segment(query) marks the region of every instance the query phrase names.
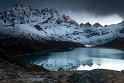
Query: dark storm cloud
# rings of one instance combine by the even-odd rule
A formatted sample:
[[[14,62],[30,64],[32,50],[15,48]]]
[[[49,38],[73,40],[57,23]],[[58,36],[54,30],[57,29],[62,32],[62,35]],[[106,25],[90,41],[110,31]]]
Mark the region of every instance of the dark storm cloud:
[[[74,12],[87,12],[91,13],[95,15],[104,16],[115,14],[117,14],[123,17],[124,17],[124,0],[0,0],[0,11],[6,10],[6,9],[10,8],[13,4],[18,3],[26,3],[30,5],[35,8],[53,7],[57,8],[58,9],[60,10],[58,11],[63,11],[70,10]]]
[[[54,2],[54,4],[60,8],[65,9],[70,9],[76,12],[82,12],[84,11],[95,14],[96,15],[107,16],[105,15],[117,14],[124,17],[124,0],[60,0],[62,1],[56,0],[50,0]]]

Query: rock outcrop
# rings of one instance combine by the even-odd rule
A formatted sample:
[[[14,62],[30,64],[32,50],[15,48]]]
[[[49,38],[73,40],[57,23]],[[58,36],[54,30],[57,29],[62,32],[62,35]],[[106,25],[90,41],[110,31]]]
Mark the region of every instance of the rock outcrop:
[[[75,82],[84,83],[106,83],[107,81],[107,80],[103,73],[98,70],[92,70],[88,72],[81,72],[73,73],[70,75],[69,76],[67,82],[72,83],[77,83]]]

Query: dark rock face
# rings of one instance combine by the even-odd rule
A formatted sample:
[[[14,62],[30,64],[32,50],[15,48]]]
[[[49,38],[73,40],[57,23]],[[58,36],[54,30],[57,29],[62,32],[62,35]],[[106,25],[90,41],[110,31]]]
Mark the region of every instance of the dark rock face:
[[[81,23],[80,26],[83,27],[90,27],[90,28],[94,27],[99,28],[97,27],[102,27],[102,25],[98,23],[96,23],[92,25],[88,22],[85,24]]]
[[[93,24],[93,27],[99,28],[97,27],[102,27],[102,25],[98,23],[94,23],[96,24]]]
[[[43,83],[62,83],[61,80],[62,78],[63,80],[64,74],[63,77],[59,78],[59,77],[54,75],[51,73],[46,73],[48,74],[42,82]],[[61,73],[60,72],[60,74],[61,74]]]
[[[119,32],[123,34],[124,34],[124,26]]]
[[[82,22],[80,25],[81,27],[85,27],[85,26]]]
[[[81,77],[79,81],[79,83],[92,83],[92,81],[89,74],[84,72],[83,72]]]
[[[88,38],[94,36],[100,36],[100,33],[91,29],[87,29],[83,31],[88,34],[84,35]]]
[[[93,70],[87,73],[83,73],[81,78],[80,79],[79,83],[104,83],[106,80],[105,76],[98,70]]]
[[[16,72],[16,71],[20,71],[33,72],[39,72],[40,71],[49,72],[49,71],[42,67],[28,63],[15,57],[16,56],[11,56],[8,54],[4,53],[4,51],[0,50],[0,62],[1,60],[0,64],[1,62],[0,67],[6,71],[4,72],[9,72],[7,71],[12,70]],[[6,76],[10,78],[13,77],[18,77],[14,75],[12,76],[11,74]]]
[[[85,27],[92,27],[92,26],[88,21],[85,25]]]
[[[78,73],[73,73],[70,75],[69,76],[67,82],[72,83],[78,83],[76,82],[83,83],[106,83],[107,81],[104,75],[98,70],[92,70],[88,72],[83,72],[85,71]]]
[[[117,38],[107,43],[100,45],[97,46],[100,47],[109,47],[122,48],[124,47],[124,43],[122,42],[124,42],[124,38]]]
[[[51,40],[51,41],[43,39],[39,40],[36,40],[32,38],[30,39],[23,38],[11,37],[7,36],[3,39],[0,39],[0,49],[1,49],[10,54],[16,55],[20,54],[33,53],[43,52],[48,50],[61,49],[65,49],[79,47],[85,47],[81,44],[71,42],[61,41]]]
[[[102,83],[106,81],[106,79],[104,75],[98,70],[93,70],[89,72],[89,75],[91,79],[93,82],[94,83]]]
[[[71,23],[69,24],[74,25],[78,26],[78,23],[74,20],[72,20],[69,16],[63,15],[63,17],[67,23]]]
[[[78,73],[72,73],[69,77],[68,81],[70,82],[73,81],[75,83],[75,82],[79,82],[80,76]]]
[[[38,30],[44,30],[40,27],[42,26],[36,25],[33,26]]]
[[[121,70],[121,73],[124,73],[124,70]]]

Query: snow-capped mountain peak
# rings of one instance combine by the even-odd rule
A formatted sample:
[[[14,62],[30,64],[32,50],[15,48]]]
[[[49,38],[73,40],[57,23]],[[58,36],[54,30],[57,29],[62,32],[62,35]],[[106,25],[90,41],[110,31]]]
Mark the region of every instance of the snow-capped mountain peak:
[[[111,41],[116,38],[120,37],[124,37],[123,29],[124,31],[124,26],[123,22],[118,24],[110,25],[103,27],[101,24],[97,23],[96,23],[92,25],[88,22],[85,24],[81,23],[80,25],[70,17],[64,14],[63,15],[58,12],[55,8],[50,8],[52,9],[45,8],[41,10],[32,8],[26,4],[15,4],[13,7],[6,11],[2,13],[0,13],[0,26],[4,26],[6,33],[7,34],[14,36],[20,37],[20,35],[29,38],[34,38],[34,39],[42,41],[41,39],[49,40],[66,41],[80,43],[86,45],[96,45],[105,43]],[[3,27],[0,32],[3,33]],[[28,34],[28,37],[27,36]]]
[[[99,28],[97,27],[102,27],[102,25],[97,22],[98,23],[93,24],[93,27]]]
[[[85,27],[92,27],[92,26],[88,21],[85,25]]]
[[[33,10],[32,9],[29,5],[25,4],[17,4],[13,5],[12,9],[16,11],[23,10],[27,10],[25,11],[29,10]]]
[[[64,13],[63,16],[64,20],[65,19],[67,23],[69,23],[73,25],[78,25],[78,23],[74,20],[72,20],[68,15],[67,17]]]
[[[29,6],[30,5],[24,4],[16,4],[10,9],[9,9],[6,11],[0,14],[0,18],[3,20],[5,25],[20,24],[30,23],[35,22],[43,22],[51,18],[57,18],[59,15],[58,11],[54,8],[49,9],[47,8],[41,10],[37,9],[34,9]]]

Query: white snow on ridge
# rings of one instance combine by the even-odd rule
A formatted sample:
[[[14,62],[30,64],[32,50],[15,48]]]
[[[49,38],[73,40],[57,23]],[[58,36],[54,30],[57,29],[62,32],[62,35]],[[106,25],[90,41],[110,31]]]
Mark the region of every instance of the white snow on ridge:
[[[43,30],[38,30],[34,27],[34,24],[15,24],[15,26],[13,27],[5,27],[8,28],[7,32],[11,33],[12,34],[10,35],[14,34],[18,35],[18,36],[23,34],[28,35],[33,36],[33,34],[40,36],[42,38],[44,38],[48,40],[55,39],[53,40],[68,41],[74,42],[81,43],[89,47],[90,46],[98,44],[105,43],[118,37],[123,36],[123,34],[119,33],[119,30],[123,28],[122,24],[107,26],[109,27],[103,27],[99,29],[99,28],[95,30],[92,31],[93,35],[89,35],[92,33],[90,32],[85,32],[84,29],[84,28],[81,28],[77,26],[78,28],[79,29],[75,29],[75,26],[70,26],[72,27],[67,28],[67,26],[64,26],[56,24],[50,25],[52,24],[47,24],[42,26],[42,24],[35,24],[35,25],[39,25],[42,29]],[[93,34],[98,33],[95,35]],[[93,29],[91,28],[90,28],[91,30]],[[89,30],[87,29],[85,29],[85,30]],[[102,32],[103,30],[104,32]],[[14,32],[12,33],[10,32]],[[105,28],[105,31],[104,30]],[[98,32],[95,32],[96,31]],[[87,35],[89,36],[86,36]]]
[[[116,38],[120,37],[124,37],[124,22],[122,22],[118,24],[111,25],[104,27],[103,27],[98,23],[97,23],[94,25],[90,25],[90,23],[88,23],[80,25],[78,24],[68,16],[62,15],[60,15],[56,9],[47,9],[47,8],[40,11],[40,10],[30,8],[30,6],[24,5],[19,4],[21,5],[16,4],[12,9],[6,11],[6,15],[8,18],[5,17],[4,14],[0,15],[0,33],[2,33],[14,36],[26,36],[26,38],[28,38],[32,37],[32,38],[40,40],[42,38],[47,39],[45,40],[69,41],[83,44],[89,47],[93,45],[102,44],[110,41]],[[16,9],[20,9],[21,10],[16,10]],[[12,15],[14,16],[11,16]]]

